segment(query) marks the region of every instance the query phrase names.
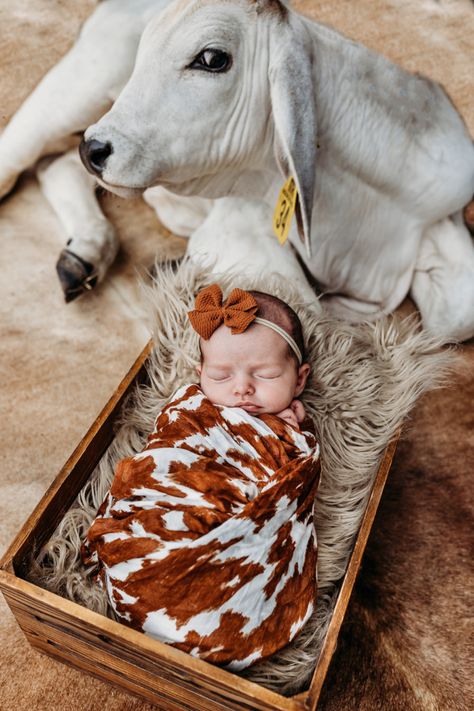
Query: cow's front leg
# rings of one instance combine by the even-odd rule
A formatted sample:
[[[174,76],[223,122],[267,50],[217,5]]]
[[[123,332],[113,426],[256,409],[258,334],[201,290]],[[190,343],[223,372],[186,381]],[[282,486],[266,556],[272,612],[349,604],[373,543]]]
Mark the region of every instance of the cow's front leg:
[[[96,198],[96,182],[82,167],[77,151],[72,151],[53,161],[45,159],[39,163],[38,176],[42,190],[55,212],[64,228],[68,238],[67,245],[60,255],[56,267],[66,301],[71,301],[100,282],[115,258],[119,247],[119,242],[113,227],[103,214]]]
[[[262,288],[266,288],[273,274],[284,277],[290,288],[295,289],[304,301],[313,305],[314,309],[320,309],[316,294],[309,284],[302,268],[289,243],[281,246],[272,232],[272,222],[273,210],[263,201],[250,200],[232,197],[217,199],[208,216],[191,236],[188,244],[187,253],[192,261],[204,265],[217,274],[228,273],[235,275],[236,286],[241,278],[262,281]]]
[[[462,214],[458,213],[429,227],[424,233],[421,243],[411,287],[411,294],[421,314],[423,326],[428,330],[446,342],[466,340],[474,336],[474,248],[472,239],[463,221]]]
[[[94,120],[110,107],[111,101],[106,92],[97,93],[90,76],[91,87],[88,86],[87,69],[81,65],[81,54],[76,46],[62,61],[48,73],[12,118],[0,137],[0,198],[5,196],[13,187],[17,179],[22,172],[35,164],[40,157],[49,153],[57,153],[64,149],[64,140],[73,134],[84,130],[90,121]]]
[[[215,201],[211,199],[203,198],[198,196],[186,197],[174,194],[162,187],[158,186],[147,189],[144,194],[144,199],[155,211],[162,224],[169,230],[176,235],[184,237],[188,237],[198,229],[207,217],[212,209]]]

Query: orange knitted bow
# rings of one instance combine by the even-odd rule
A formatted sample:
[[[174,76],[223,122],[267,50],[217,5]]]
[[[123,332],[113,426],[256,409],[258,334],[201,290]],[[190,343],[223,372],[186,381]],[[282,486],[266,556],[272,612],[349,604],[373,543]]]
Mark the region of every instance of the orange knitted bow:
[[[246,330],[255,318],[258,307],[256,300],[250,293],[238,288],[232,290],[224,304],[222,302],[223,294],[218,284],[213,284],[200,291],[196,298],[194,310],[188,313],[192,326],[203,339],[208,340],[219,326],[223,323],[231,329],[232,334],[239,334]]]

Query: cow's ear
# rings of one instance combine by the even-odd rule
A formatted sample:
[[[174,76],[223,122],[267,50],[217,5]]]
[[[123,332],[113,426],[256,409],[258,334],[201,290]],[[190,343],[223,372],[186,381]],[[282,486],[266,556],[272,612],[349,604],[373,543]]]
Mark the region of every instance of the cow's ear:
[[[309,257],[311,253],[311,223],[316,165],[316,141],[317,131],[314,80],[312,70],[313,56],[311,39],[303,21],[289,10],[287,18],[271,24],[269,76],[272,111],[275,129],[275,141],[274,148],[276,160],[285,178],[293,175],[298,191],[298,201],[296,207],[296,215],[299,234],[305,246]]]

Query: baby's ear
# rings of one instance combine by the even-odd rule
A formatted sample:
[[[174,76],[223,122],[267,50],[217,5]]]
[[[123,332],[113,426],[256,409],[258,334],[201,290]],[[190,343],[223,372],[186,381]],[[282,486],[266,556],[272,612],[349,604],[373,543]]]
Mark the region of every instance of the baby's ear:
[[[202,369],[201,364],[199,364],[196,366],[196,370],[199,376],[201,376]]]
[[[303,391],[305,387],[310,371],[310,367],[309,363],[303,363],[299,368],[298,372],[298,376],[296,385],[295,396],[299,396]]]

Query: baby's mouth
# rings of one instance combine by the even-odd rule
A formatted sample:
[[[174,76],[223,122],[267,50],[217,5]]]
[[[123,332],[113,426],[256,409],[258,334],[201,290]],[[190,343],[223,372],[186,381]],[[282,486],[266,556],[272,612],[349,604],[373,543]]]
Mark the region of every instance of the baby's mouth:
[[[259,406],[251,402],[245,401],[241,402],[235,403],[235,407],[239,407],[249,412],[252,412],[260,410]]]

